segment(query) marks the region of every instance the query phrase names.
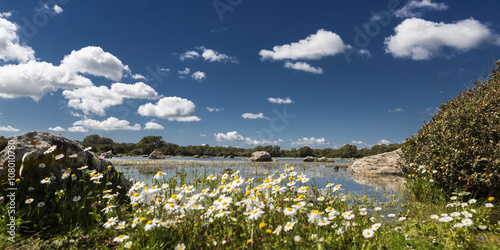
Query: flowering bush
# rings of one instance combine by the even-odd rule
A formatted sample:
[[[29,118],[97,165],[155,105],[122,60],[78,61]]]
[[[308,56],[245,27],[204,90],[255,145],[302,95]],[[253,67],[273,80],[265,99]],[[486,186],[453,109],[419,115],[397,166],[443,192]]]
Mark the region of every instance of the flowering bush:
[[[500,192],[500,60],[492,73],[487,80],[476,82],[474,87],[460,94],[453,100],[441,105],[438,112],[429,123],[424,124],[420,131],[405,142],[401,148],[403,152],[402,160],[407,163],[414,163],[418,166],[423,165],[428,170],[423,177],[433,181],[438,185],[448,190],[459,190],[472,191],[482,196],[497,196]],[[415,166],[403,165],[403,172],[411,175],[416,173]]]

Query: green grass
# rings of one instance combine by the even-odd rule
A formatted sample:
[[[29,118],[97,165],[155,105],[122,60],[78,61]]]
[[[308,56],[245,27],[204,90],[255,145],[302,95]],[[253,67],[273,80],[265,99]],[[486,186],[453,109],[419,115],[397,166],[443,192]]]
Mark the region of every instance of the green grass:
[[[116,184],[108,185],[107,180],[112,178],[107,171],[103,171],[100,185],[90,179],[98,174],[85,170],[70,170],[76,175],[76,181],[56,177],[50,184],[32,183],[23,180],[18,183],[19,200],[16,209],[18,215],[16,243],[8,241],[5,226],[8,222],[7,211],[3,206],[0,213],[2,219],[0,249],[122,249],[129,246],[133,249],[173,249],[184,244],[187,249],[421,249],[500,249],[500,228],[495,219],[498,215],[498,200],[475,199],[465,192],[453,194],[446,190],[439,190],[427,179],[411,176],[405,182],[406,189],[382,199],[342,192],[336,185],[317,187],[305,176],[301,176],[298,168],[287,166],[276,172],[266,174],[254,179],[248,179],[238,173],[226,176],[214,173],[201,173],[192,181],[186,180],[186,172],[180,171],[170,179],[159,173],[150,186],[138,181],[130,190],[122,190]],[[38,208],[35,204],[44,201],[46,206]],[[122,242],[113,242],[121,236],[127,239]],[[40,181],[47,175],[41,168]],[[440,222],[448,217],[453,218],[451,222]],[[36,200],[29,204],[24,201],[30,198]],[[81,196],[81,200],[74,201],[74,196]],[[125,223],[122,229],[117,228],[120,223]],[[35,187],[35,191],[28,191],[28,187]],[[105,211],[108,205],[113,206],[109,211]]]

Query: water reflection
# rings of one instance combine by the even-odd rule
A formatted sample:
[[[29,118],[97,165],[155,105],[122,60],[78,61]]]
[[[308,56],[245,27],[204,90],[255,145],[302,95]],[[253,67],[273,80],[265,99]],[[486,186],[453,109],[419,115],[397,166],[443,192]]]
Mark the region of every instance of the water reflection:
[[[176,159],[170,158],[166,160],[152,160],[141,158],[119,158],[110,160],[117,170],[129,178],[138,181],[145,181],[151,184],[153,176],[160,170],[164,173],[166,178],[176,178],[179,183],[181,174],[186,175],[186,182],[201,176],[207,176],[213,174],[221,175],[221,172],[228,167],[234,171],[239,171],[239,176],[247,178],[265,177],[278,171],[279,174],[283,173],[286,163],[293,167],[295,172],[299,174],[305,174],[310,180],[308,184],[320,188],[324,188],[328,183],[341,184],[344,192],[356,193],[360,195],[377,196],[383,196],[384,189],[397,191],[402,180],[391,179],[391,177],[364,178],[359,176],[352,176],[346,172],[346,162],[330,162],[326,163],[312,162],[304,162],[300,159],[288,159],[275,162],[253,162],[243,161],[237,158],[233,159],[216,159],[212,158],[206,159],[186,159],[176,157]]]

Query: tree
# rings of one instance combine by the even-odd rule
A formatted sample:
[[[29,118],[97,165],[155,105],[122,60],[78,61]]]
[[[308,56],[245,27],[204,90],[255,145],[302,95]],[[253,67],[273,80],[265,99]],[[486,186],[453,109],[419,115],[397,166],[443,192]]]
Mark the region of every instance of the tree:
[[[137,148],[141,149],[142,153],[145,154],[149,154],[154,150],[158,150],[164,147],[165,143],[161,136],[145,136],[147,137],[143,137],[137,145]]]
[[[355,158],[357,155],[357,148],[355,145],[345,144],[344,146],[339,149],[339,154],[341,158]]]
[[[298,156],[301,157],[313,156],[313,149],[308,146],[304,146],[304,147],[299,148],[297,152]]]

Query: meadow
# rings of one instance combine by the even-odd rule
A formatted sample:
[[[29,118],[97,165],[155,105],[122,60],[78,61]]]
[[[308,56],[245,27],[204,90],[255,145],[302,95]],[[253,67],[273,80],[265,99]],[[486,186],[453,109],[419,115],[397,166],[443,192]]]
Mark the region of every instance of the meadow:
[[[300,171],[308,169],[300,165],[284,164],[269,171],[263,168],[250,176],[245,171],[237,171],[231,174],[205,171],[188,175],[186,171],[177,169],[172,176],[158,170],[147,180],[138,180],[125,187],[114,181],[119,173],[112,171],[112,166],[100,173],[82,166],[71,166],[57,177],[50,173],[51,166],[40,163],[34,170],[39,171],[39,180],[32,181],[18,180],[18,197],[26,197],[18,202],[16,225],[18,229],[15,244],[7,240],[6,227],[8,220],[6,206],[2,206],[2,234],[0,247],[6,249],[248,249],[500,249],[500,227],[498,223],[498,203],[495,197],[475,198],[472,193],[437,189],[433,180],[440,173],[423,165],[411,166],[415,172],[405,178],[404,187],[395,193],[388,193],[382,197],[349,192],[345,190],[341,179],[321,184],[316,183],[312,174]],[[53,155],[54,159],[67,156]]]

